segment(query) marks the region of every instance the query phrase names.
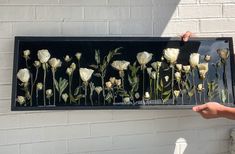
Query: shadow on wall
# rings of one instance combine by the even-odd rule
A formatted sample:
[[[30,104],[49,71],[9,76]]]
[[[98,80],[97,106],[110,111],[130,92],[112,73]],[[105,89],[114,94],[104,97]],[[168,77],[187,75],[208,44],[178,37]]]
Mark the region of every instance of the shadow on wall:
[[[154,5],[153,9],[153,13],[154,31],[154,35],[161,36],[162,32],[163,33],[169,22],[172,18],[176,17],[177,13],[176,12],[178,4],[179,4],[180,0],[153,0],[153,5]],[[184,30],[187,31],[187,30],[188,29]],[[172,31],[174,31],[173,29]]]

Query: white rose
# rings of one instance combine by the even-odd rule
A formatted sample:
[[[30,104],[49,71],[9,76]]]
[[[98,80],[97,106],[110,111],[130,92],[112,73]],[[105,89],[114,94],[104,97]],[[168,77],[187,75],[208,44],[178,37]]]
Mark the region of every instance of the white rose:
[[[181,71],[182,69],[182,64],[176,64],[176,67],[178,71]]]
[[[100,87],[96,87],[95,90],[98,95],[99,95],[102,90],[102,87],[98,86]]]
[[[121,85],[121,79],[116,79],[115,82],[116,85],[119,86]]]
[[[25,97],[21,96],[17,96],[17,103],[18,101],[20,105],[24,104],[26,101]]]
[[[76,64],[74,63],[73,62],[70,66],[70,68],[74,71],[76,68]]]
[[[155,62],[154,62],[150,65],[156,70],[157,70],[161,67],[162,63],[163,62],[157,61]]]
[[[151,53],[149,53],[145,51],[143,52],[141,52],[137,54],[137,59],[140,65],[144,65],[151,61],[153,54]]]
[[[150,75],[152,79],[154,79],[155,80],[157,75],[156,71],[151,72],[151,75]]]
[[[109,80],[112,84],[114,84],[116,79],[115,77],[110,77]]]
[[[204,84],[198,84],[197,89],[200,93],[201,92],[204,90],[203,85]]]
[[[122,61],[118,60],[117,61],[113,61],[113,63],[111,65],[112,67],[120,71],[122,71],[127,70],[128,66],[130,63],[130,62],[123,60]]]
[[[24,50],[23,53],[24,58],[28,59],[28,58],[30,54],[30,50]]]
[[[55,68],[61,67],[62,61],[61,63],[60,59],[55,58],[51,58],[49,61],[49,64],[52,66],[50,67],[57,69]]]
[[[52,90],[53,89],[47,89],[46,92],[47,98],[51,97],[53,95]]]
[[[26,68],[22,69],[20,69],[17,74],[17,77],[21,82],[26,83],[29,81],[30,77],[30,73],[28,69]]]
[[[153,68],[149,67],[147,68],[147,72],[150,76],[151,75],[152,69]]]
[[[205,79],[206,75],[206,74],[208,71],[209,70],[208,63],[203,63],[196,65],[198,66],[199,74],[202,79]]]
[[[45,63],[49,61],[47,60],[49,60],[51,55],[50,54],[48,50],[46,49],[41,49],[43,50],[38,50],[38,55],[37,53],[38,58],[41,63]]]
[[[164,50],[164,57],[169,63],[174,64],[177,60],[179,53],[179,49],[175,48],[168,48]]]
[[[80,76],[82,80],[82,81],[86,82],[89,81],[94,71],[95,70],[84,68],[80,68],[79,70]]]
[[[75,55],[78,61],[80,61],[82,54],[83,53],[77,52]]]
[[[123,100],[124,103],[126,103],[130,102],[130,97],[124,97]]]
[[[34,65],[37,69],[38,68],[41,66],[41,63],[38,61],[34,61]]]
[[[69,67],[69,68],[66,69],[66,73],[70,76],[73,72],[73,69]]]
[[[108,89],[112,88],[112,83],[109,81],[105,83],[107,89],[108,87]]]
[[[192,68],[194,68],[199,64],[199,60],[200,54],[198,53],[193,53],[191,54],[190,55],[189,62]]]
[[[176,80],[179,81],[181,80],[181,73],[180,72],[176,72],[175,75]]]

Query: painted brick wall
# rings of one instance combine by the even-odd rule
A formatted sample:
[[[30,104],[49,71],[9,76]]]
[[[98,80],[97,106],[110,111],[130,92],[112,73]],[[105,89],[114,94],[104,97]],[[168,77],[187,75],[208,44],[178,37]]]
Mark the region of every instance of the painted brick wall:
[[[193,32],[198,36],[231,36],[235,37],[235,5],[234,0],[0,0],[0,154],[121,154],[200,154],[228,154],[229,130],[235,126],[235,121],[222,119],[206,120],[189,110],[171,111],[132,111],[128,110],[120,111],[115,110],[95,111],[46,111],[24,112],[11,112],[10,108],[12,65],[14,36],[18,35],[65,36],[177,36],[188,29]]]

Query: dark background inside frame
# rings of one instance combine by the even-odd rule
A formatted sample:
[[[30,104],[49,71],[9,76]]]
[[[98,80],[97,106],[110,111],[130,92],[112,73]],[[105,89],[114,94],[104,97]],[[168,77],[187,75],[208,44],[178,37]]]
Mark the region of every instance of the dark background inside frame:
[[[180,48],[180,54],[178,59],[178,63],[185,65],[189,64],[188,61],[190,53],[196,52],[200,49],[200,45],[204,42],[199,40],[192,40],[185,43],[181,41],[177,40],[147,40],[127,40],[129,41],[113,40],[111,41],[95,39],[96,40],[86,40],[86,38],[77,40],[72,38],[64,40],[61,38],[57,40],[48,40],[45,38],[40,40],[37,37],[36,42],[33,38],[19,41],[19,45],[16,52],[19,52],[19,57],[17,57],[18,62],[18,66],[14,67],[19,69],[25,67],[25,61],[22,56],[22,52],[28,48],[31,52],[29,63],[30,66],[34,68],[33,63],[37,58],[37,51],[41,49],[48,49],[51,55],[51,58],[55,57],[60,59],[63,61],[62,68],[59,68],[56,74],[56,78],[62,77],[67,79],[66,68],[69,67],[72,62],[76,62],[76,58],[74,55],[78,52],[82,53],[81,63],[81,67],[87,67],[92,64],[95,64],[94,51],[98,49],[101,54],[101,59],[112,49],[123,47],[120,51],[121,55],[116,56],[111,60],[126,60],[131,62],[131,65],[136,60],[136,56],[138,52],[146,51],[154,54],[153,58],[147,66],[150,66],[151,63],[155,61],[160,61],[163,54],[162,51],[166,48]],[[118,71],[114,70],[109,64],[107,71],[106,81],[112,76],[119,78]],[[52,75],[49,69],[47,76],[47,87],[52,89]],[[63,58],[64,58],[66,54],[73,57],[72,61],[68,63],[64,62]],[[93,76],[91,80],[95,83],[96,86],[101,85],[100,79]],[[78,70],[75,70],[73,85],[78,85],[78,80],[76,80],[78,76]],[[16,93],[15,97],[18,95],[23,95],[18,85],[15,93]],[[42,78],[43,72],[40,68],[38,81],[42,82]],[[142,84],[140,84],[139,91],[142,96]],[[145,80],[145,85],[147,85],[149,81]],[[125,82],[128,82],[126,74]],[[141,72],[139,72],[140,78],[142,77]],[[148,80],[148,76],[146,72],[146,78]],[[131,87],[126,86],[128,90]],[[56,105],[65,105],[59,103]],[[216,40],[210,39],[208,40],[214,41]],[[146,91],[149,87],[147,86]],[[76,87],[73,87],[74,90]],[[35,72],[32,73],[35,74]],[[35,102],[35,100],[32,101]]]

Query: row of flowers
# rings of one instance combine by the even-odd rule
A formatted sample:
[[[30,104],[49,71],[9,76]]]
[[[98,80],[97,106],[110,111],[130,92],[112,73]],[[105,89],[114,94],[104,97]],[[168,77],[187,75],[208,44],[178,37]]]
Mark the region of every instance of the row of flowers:
[[[168,48],[164,50],[162,60],[151,63],[151,67],[147,66],[153,57],[153,54],[145,51],[143,52],[139,52],[136,57],[139,65],[135,62],[132,65],[130,61],[122,60],[116,60],[112,61],[113,57],[119,54],[119,48],[112,50],[101,60],[101,58],[99,50],[95,50],[95,58],[96,64],[92,64],[89,68],[84,68],[80,67],[80,61],[82,56],[79,52],[75,54],[77,62],[71,62],[72,59],[69,55],[65,56],[64,61],[71,64],[66,70],[66,74],[68,75],[68,79],[64,79],[61,77],[56,80],[56,73],[59,68],[62,67],[62,60],[55,58],[51,58],[51,55],[49,51],[45,49],[38,51],[37,56],[38,59],[33,64],[36,70],[35,75],[29,70],[33,68],[27,64],[30,59],[30,50],[23,51],[23,56],[26,68],[22,68],[18,70],[17,77],[21,82],[20,85],[24,92],[24,96],[17,96],[17,101],[20,105],[33,106],[33,102],[34,90],[35,90],[36,103],[34,105],[39,105],[39,92],[42,91],[43,97],[43,105],[55,105],[63,100],[66,104],[69,100],[70,104],[74,102],[80,105],[84,101],[84,105],[88,105],[87,99],[89,96],[89,104],[94,106],[94,101],[93,92],[95,91],[97,94],[96,102],[101,106],[101,92],[102,94],[103,105],[116,103],[116,98],[121,97],[121,101],[127,103],[134,102],[142,98],[142,103],[145,104],[147,100],[160,100],[165,104],[171,97],[173,105],[180,96],[182,105],[185,100],[184,95],[188,96],[190,100],[193,95],[195,103],[206,101],[206,92],[209,98],[219,85],[214,81],[206,81],[207,72],[209,71],[209,63],[211,59],[211,55],[205,55],[204,59],[205,63],[200,63],[200,53],[192,53],[189,58],[189,65],[178,64],[177,61],[179,54],[179,49],[173,48]],[[223,82],[224,86],[223,95],[223,102],[228,101],[229,95],[226,76],[226,62],[229,56],[229,52],[228,49],[218,49],[217,52],[221,59],[220,63],[223,67]],[[108,81],[104,81],[107,77],[106,72],[109,65],[118,71],[119,77],[110,77]],[[53,81],[53,87],[48,88],[46,83],[47,77],[47,72],[50,67]],[[78,86],[75,90],[71,88],[74,80],[73,76],[76,69],[79,71]],[[160,76],[161,71],[162,72],[163,68],[162,64],[166,62],[169,68],[164,70],[171,70],[171,75]],[[93,81],[91,81],[92,76],[100,77],[101,85],[95,85]],[[38,81],[38,76],[40,67],[43,71],[43,81]],[[201,82],[196,84],[195,77],[196,72],[198,74]],[[149,89],[147,92],[146,90],[145,80],[149,81]],[[140,83],[142,84],[142,92],[139,91]],[[139,74],[140,70],[142,73],[142,82]],[[131,89],[127,90],[126,85],[130,85]],[[150,78],[146,79],[146,69],[149,77]],[[219,69],[220,65],[216,65],[216,69]],[[204,96],[202,101],[202,93]],[[206,84],[207,85],[207,93],[206,91]],[[198,99],[197,93],[199,96],[199,102]],[[124,73],[128,71],[130,73]],[[192,80],[192,86],[190,83]],[[58,99],[56,98],[58,94]]]

